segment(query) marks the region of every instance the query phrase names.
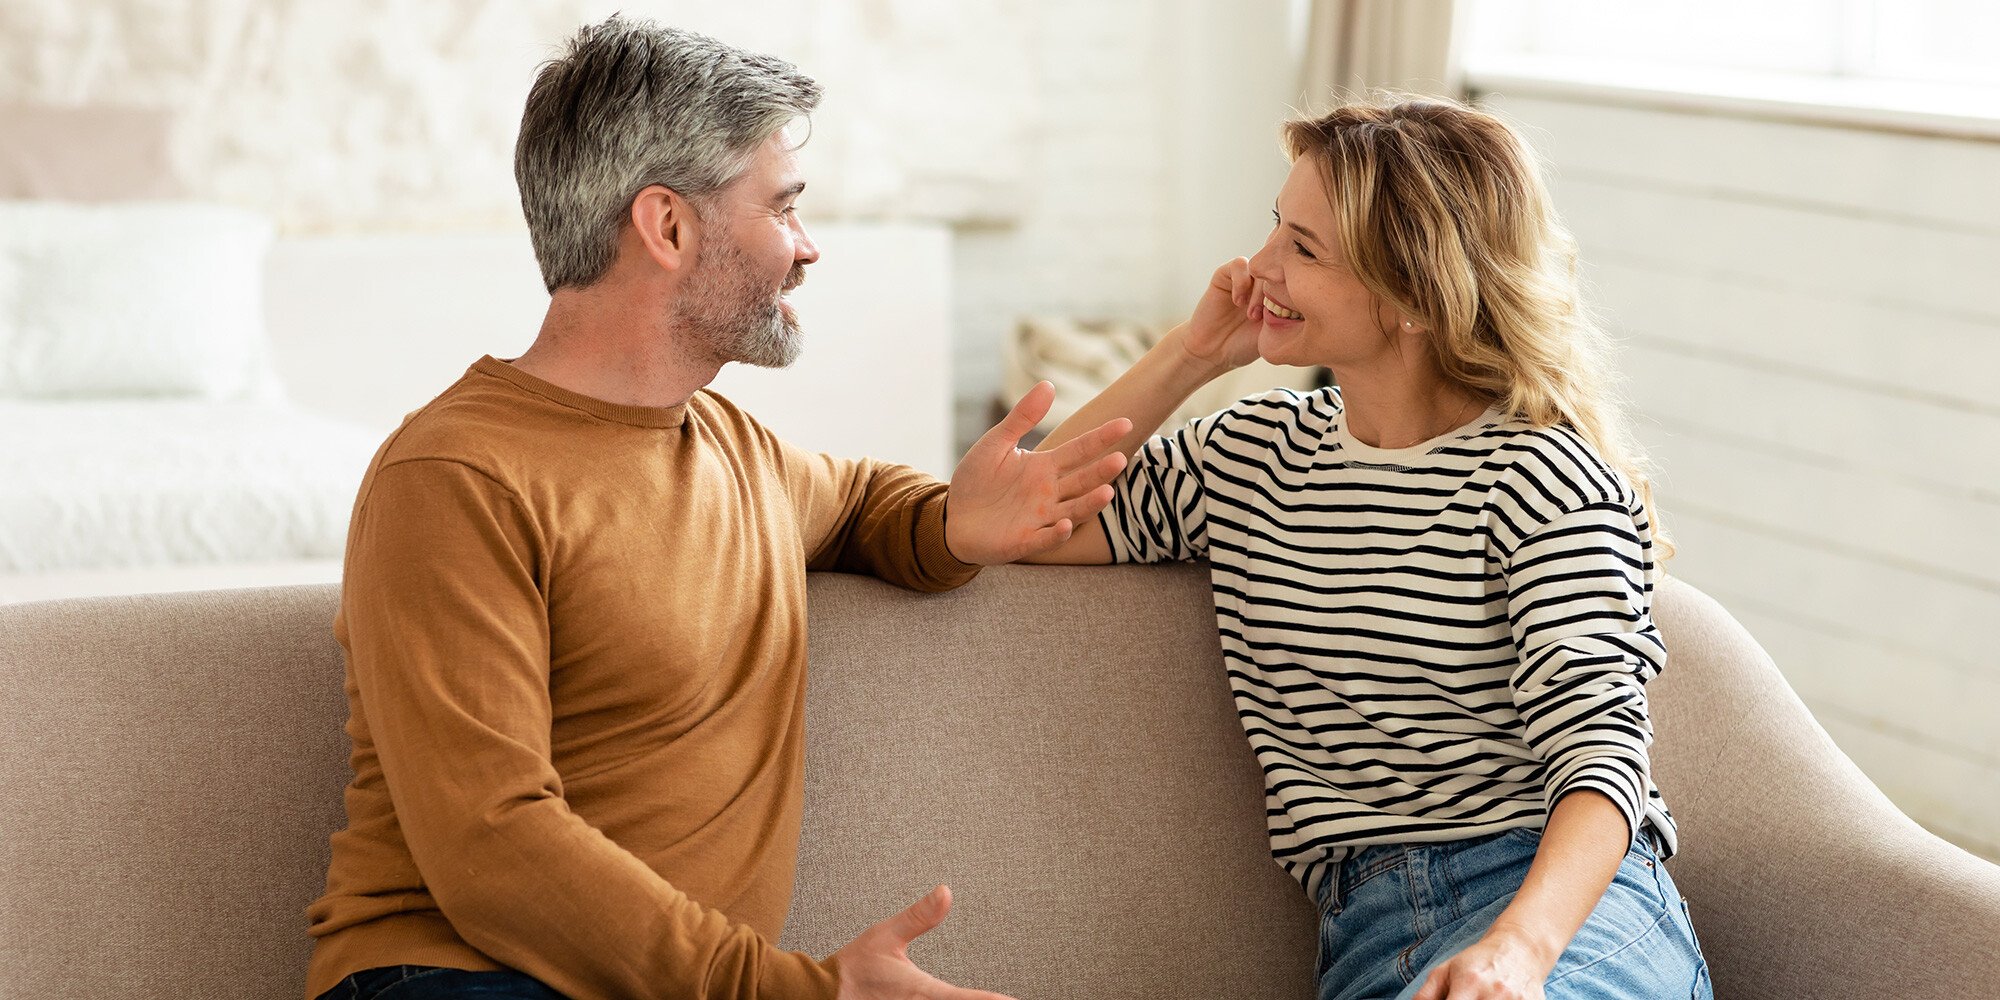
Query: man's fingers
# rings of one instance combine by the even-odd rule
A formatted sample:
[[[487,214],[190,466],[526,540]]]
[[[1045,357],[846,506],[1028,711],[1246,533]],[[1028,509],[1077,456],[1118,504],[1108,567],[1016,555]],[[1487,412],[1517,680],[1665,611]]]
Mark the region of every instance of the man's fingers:
[[[1127,461],[1123,453],[1113,452],[1082,468],[1061,476],[1057,483],[1057,498],[1065,502],[1081,495],[1095,491],[1109,483],[1125,468]]]
[[[1115,493],[1111,486],[1105,485],[1064,505],[1061,511],[1063,517],[1076,524],[1081,524],[1109,505]]]
[[[1056,462],[1059,470],[1068,471],[1102,455],[1118,444],[1132,430],[1132,423],[1129,418],[1119,417],[1105,423],[1083,434],[1048,453]]]
[[[993,430],[1002,433],[1006,447],[1012,447],[1037,426],[1049,412],[1055,397],[1054,385],[1050,382],[1044,381],[1038,383],[1025,394]]]
[[[938,980],[937,985],[926,995],[929,1000],[1012,1000],[1014,999],[1001,994],[980,990],[975,990],[956,987]]]
[[[1073,522],[1067,518],[1061,518],[1055,524],[1037,530],[1030,536],[1029,553],[1045,552],[1062,544],[1068,540],[1073,532]]]
[[[905,945],[938,926],[948,914],[951,906],[951,895],[948,886],[940,885],[898,914],[885,920],[882,925],[900,942]]]

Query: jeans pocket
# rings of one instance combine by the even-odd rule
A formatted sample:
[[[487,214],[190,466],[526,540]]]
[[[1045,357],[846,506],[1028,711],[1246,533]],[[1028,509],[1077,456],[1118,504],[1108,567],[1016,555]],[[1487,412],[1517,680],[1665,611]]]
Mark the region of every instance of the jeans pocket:
[[[1678,936],[1680,932],[1672,913],[1677,897],[1670,894],[1659,876],[1660,864],[1636,844],[1627,854],[1602,897],[1565,949],[1551,975],[1550,983],[1589,968],[1646,941],[1645,950],[1659,947],[1659,935]]]
[[[334,993],[324,996],[320,1000],[336,997],[340,1000],[373,1000],[406,979],[413,967],[409,966],[384,966],[370,969],[355,973],[344,980]]]
[[[440,967],[412,966],[404,966],[405,975],[375,995],[373,1000],[391,1000],[409,995],[414,992],[423,993],[426,980],[432,979],[451,973],[463,975],[459,970]]]
[[[1703,948],[1691,914],[1691,908],[1686,897],[1682,896],[1679,900],[1681,909],[1686,925],[1690,941],[1698,954],[1702,955],[1705,962],[1705,952]]]
[[[1341,865],[1333,865],[1323,876],[1316,899],[1319,918],[1316,936],[1316,953],[1314,971],[1314,982],[1316,986],[1323,979],[1333,962],[1335,943],[1333,939],[1336,920],[1341,911],[1343,903],[1338,890],[1338,881],[1341,875]]]

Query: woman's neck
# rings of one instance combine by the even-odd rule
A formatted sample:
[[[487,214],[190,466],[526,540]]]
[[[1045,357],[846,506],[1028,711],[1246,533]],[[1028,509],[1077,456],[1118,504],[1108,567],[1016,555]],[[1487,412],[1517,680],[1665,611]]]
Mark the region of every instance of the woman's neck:
[[[1358,376],[1338,377],[1348,433],[1364,444],[1383,449],[1398,449],[1421,443],[1458,428],[1478,415],[1488,401],[1441,378],[1389,378]]]

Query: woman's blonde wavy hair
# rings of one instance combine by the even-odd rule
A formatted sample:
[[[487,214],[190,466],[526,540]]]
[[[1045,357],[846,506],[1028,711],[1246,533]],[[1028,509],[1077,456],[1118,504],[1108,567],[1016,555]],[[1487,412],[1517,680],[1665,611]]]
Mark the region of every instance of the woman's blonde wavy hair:
[[[1445,377],[1537,426],[1569,425],[1629,480],[1646,504],[1663,559],[1673,552],[1654,505],[1649,460],[1626,426],[1607,336],[1585,311],[1580,300],[1576,242],[1555,214],[1534,152],[1514,129],[1494,115],[1452,100],[1383,93],[1342,105],[1321,116],[1291,119],[1282,127],[1283,145],[1290,158],[1309,157],[1319,168],[1350,269],[1374,295],[1430,330],[1427,340]]]

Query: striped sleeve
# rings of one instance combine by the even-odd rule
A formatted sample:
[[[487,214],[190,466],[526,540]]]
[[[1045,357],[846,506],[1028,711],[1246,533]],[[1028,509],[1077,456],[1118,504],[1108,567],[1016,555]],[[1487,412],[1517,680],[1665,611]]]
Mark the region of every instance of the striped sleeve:
[[[1650,615],[1652,552],[1640,518],[1620,502],[1599,502],[1565,512],[1528,534],[1503,559],[1509,622],[1520,659],[1511,679],[1515,703],[1524,723],[1527,742],[1545,765],[1545,800],[1550,811],[1564,795],[1582,788],[1598,790],[1618,805],[1636,837],[1646,805],[1651,727],[1644,685],[1664,667],[1667,652]]]
[[[1206,497],[1201,474],[1203,450],[1216,422],[1230,411],[1224,411],[1194,420],[1174,432],[1153,437],[1134,455],[1130,465],[1114,484],[1114,500],[1098,514],[1115,563],[1198,559],[1207,553]]]

